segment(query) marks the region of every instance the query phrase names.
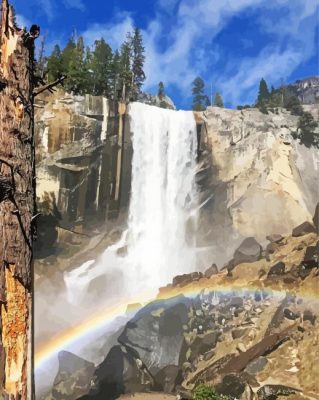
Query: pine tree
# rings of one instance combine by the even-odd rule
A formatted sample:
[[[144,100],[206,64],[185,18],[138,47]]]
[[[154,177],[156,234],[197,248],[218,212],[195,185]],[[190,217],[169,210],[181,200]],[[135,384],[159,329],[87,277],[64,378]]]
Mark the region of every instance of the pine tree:
[[[268,86],[265,80],[262,78],[259,85],[259,91],[257,101],[257,106],[262,106],[266,104],[269,99],[270,95],[269,91]]]
[[[67,44],[63,50],[61,56],[62,70],[64,74],[68,75],[70,68],[70,64],[75,55],[75,53],[76,45],[75,40],[73,35],[68,41]]]
[[[133,73],[132,73],[130,56],[131,52],[130,45],[128,42],[124,42],[121,47],[120,51],[119,70],[119,88],[121,92],[120,97],[122,101],[129,100],[132,95]]]
[[[165,91],[164,84],[161,80],[161,82],[159,82],[158,88],[158,92],[157,96],[158,96],[160,100],[165,97]]]
[[[205,93],[205,84],[203,80],[199,77],[198,77],[193,81],[192,85],[193,85],[192,91],[193,97],[193,104],[192,106],[194,111],[201,111],[205,110],[208,105],[210,104],[208,96]]]
[[[298,126],[297,136],[300,140],[301,143],[308,147],[312,146],[319,147],[319,133],[315,131],[318,126],[318,124],[313,117],[311,113],[307,112],[303,112],[299,119]]]
[[[143,68],[144,68],[145,56],[145,49],[143,45],[143,39],[141,31],[138,27],[134,27],[133,35],[128,36],[129,41],[128,42],[130,47],[130,51],[132,70],[132,97],[136,100],[138,96],[141,92],[141,88],[146,78]]]
[[[92,54],[89,64],[90,73],[93,78],[93,86],[91,89],[91,93],[95,95],[102,95],[108,97],[111,95],[111,78],[113,57],[113,53],[111,47],[107,44],[103,38],[95,41],[95,48]]]
[[[72,91],[77,94],[81,94],[85,93],[86,89],[87,77],[87,72],[85,69],[85,49],[84,44],[83,37],[80,36],[77,41],[76,45],[71,55],[68,66],[67,77],[68,75],[67,85],[68,89]]]
[[[216,92],[214,100],[214,106],[222,108],[224,108],[224,107],[223,99],[220,93],[218,92]]]
[[[120,78],[120,74],[121,64],[120,66],[121,59],[120,54],[118,50],[115,50],[111,65],[110,78],[110,97],[115,100],[117,100],[120,98],[121,94],[119,93],[121,84]]]
[[[48,80],[49,82],[54,81],[60,76],[64,73],[63,68],[62,55],[60,47],[56,44],[51,55],[48,59],[47,66],[47,72]]]
[[[291,112],[292,115],[302,116],[303,112],[303,108],[298,98],[298,97],[291,93],[290,94],[286,94],[286,96],[284,100],[284,106],[287,110]]]

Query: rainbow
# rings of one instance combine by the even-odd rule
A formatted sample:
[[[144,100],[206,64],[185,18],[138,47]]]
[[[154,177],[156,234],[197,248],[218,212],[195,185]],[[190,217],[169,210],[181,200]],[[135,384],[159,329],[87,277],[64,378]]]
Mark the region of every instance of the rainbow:
[[[117,317],[123,315],[129,316],[134,314],[138,311],[145,305],[151,303],[154,299],[150,293],[145,293],[137,299],[123,301],[119,304],[113,305],[101,310],[96,314],[77,325],[69,328],[63,331],[46,343],[40,345],[35,354],[35,369],[39,370],[60,351],[64,350],[96,332],[105,326]],[[273,297],[278,296],[282,296],[288,293],[294,294],[310,301],[318,302],[319,296],[317,291],[302,289],[297,292],[295,287],[289,290],[278,287],[265,287],[258,285],[253,285],[249,284],[249,287],[234,283],[230,284],[211,283],[205,279],[203,283],[200,281],[182,288],[170,288],[159,293],[155,300],[168,300],[180,295],[187,297],[195,297],[204,289],[214,290],[216,293],[225,294],[234,292],[242,294],[262,290]]]

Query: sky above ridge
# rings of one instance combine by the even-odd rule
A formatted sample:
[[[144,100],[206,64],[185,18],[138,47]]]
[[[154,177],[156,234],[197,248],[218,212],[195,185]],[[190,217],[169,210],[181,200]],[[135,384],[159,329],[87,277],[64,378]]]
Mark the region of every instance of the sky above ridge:
[[[191,109],[191,83],[196,76],[201,76],[206,82],[208,96],[212,88],[222,93],[226,106],[235,107],[240,104],[252,104],[255,100],[260,79],[265,78],[269,85],[279,86],[281,81],[290,82],[309,76],[318,75],[318,23],[319,19],[318,0],[103,0],[10,0],[16,9],[18,24],[28,26],[34,23],[39,24],[46,37],[46,54],[49,55],[55,43],[63,47],[74,29],[78,35],[83,35],[87,45],[93,45],[94,41],[102,36],[115,50],[124,40],[127,32],[134,26],[142,28],[146,53],[145,71],[147,78],[143,89],[156,94],[159,80],[164,82],[167,94],[171,96],[178,108]]]

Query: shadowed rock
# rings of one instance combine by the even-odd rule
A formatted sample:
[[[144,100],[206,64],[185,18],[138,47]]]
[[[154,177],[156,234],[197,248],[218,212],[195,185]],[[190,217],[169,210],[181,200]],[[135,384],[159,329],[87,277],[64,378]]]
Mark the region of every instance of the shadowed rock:
[[[81,396],[86,394],[91,390],[94,385],[94,381],[93,376],[95,368],[94,364],[83,359],[67,351],[63,351],[58,354],[59,366],[58,373],[54,381],[53,387],[51,393],[44,399],[53,399],[76,400]]]
[[[216,264],[212,264],[212,266],[207,269],[204,274],[205,277],[208,278],[209,278],[214,275],[218,274],[218,269]]]
[[[279,234],[273,234],[266,236],[266,239],[270,241],[272,243],[278,243],[282,241],[283,240],[283,236]]]
[[[155,374],[161,369],[169,365],[180,365],[181,360],[185,355],[183,357],[184,335],[184,331],[183,326],[188,322],[188,307],[191,301],[183,296],[178,296],[172,299],[164,301],[157,301],[148,305],[138,312],[133,319],[128,322],[123,332],[120,336],[118,340],[122,345],[128,346],[138,352],[141,359],[152,374]]]
[[[203,354],[215,348],[221,333],[219,332],[212,332],[204,335],[197,336],[192,344],[190,348],[191,350],[190,361],[192,362],[197,359],[199,355]]]
[[[177,386],[181,384],[183,379],[181,369],[177,366],[173,366],[171,365],[164,368],[156,374],[155,379],[156,386],[157,386],[159,390],[163,391],[165,393],[171,393],[175,392]]]
[[[221,394],[227,396],[231,398],[235,398],[239,400],[249,400],[253,399],[253,392],[249,385],[240,377],[234,374],[230,374],[223,377],[222,382],[216,386],[216,391]]]
[[[262,246],[257,242],[255,238],[251,237],[249,237],[244,240],[235,252],[234,254],[233,261],[233,265],[235,266],[242,263],[249,263],[257,261],[261,259],[262,251]]]
[[[317,233],[319,233],[319,204],[318,202],[315,209],[314,218],[313,216],[313,221],[314,225],[316,228]]]
[[[271,267],[268,273],[268,277],[278,276],[286,274],[285,273],[285,264],[283,262],[279,262],[277,263]]]
[[[257,391],[258,400],[275,400],[280,396],[287,396],[301,392],[297,389],[281,385],[265,385]]]
[[[310,222],[306,221],[293,229],[292,234],[293,237],[298,237],[303,236],[309,233],[315,233],[316,231],[315,227],[310,223]]]
[[[150,391],[154,385],[154,381],[147,369],[140,359],[138,353],[131,349],[122,347],[118,345],[112,348],[106,358],[95,371],[95,376],[96,388],[90,392],[90,394],[81,398],[82,400],[86,399],[95,400],[104,400],[106,399],[105,395],[108,394],[107,400],[116,400],[120,394]]]

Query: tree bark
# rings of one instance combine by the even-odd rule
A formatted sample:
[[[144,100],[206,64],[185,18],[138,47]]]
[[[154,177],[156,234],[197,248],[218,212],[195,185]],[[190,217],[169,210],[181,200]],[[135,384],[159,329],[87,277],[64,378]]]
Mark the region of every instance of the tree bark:
[[[0,38],[1,51],[0,58],[0,398],[15,400],[33,399],[33,382],[32,373],[33,367],[32,318],[32,240],[33,228],[32,217],[35,212],[35,185],[33,99],[34,44],[32,39],[28,38],[25,31],[21,30],[16,26],[13,11],[7,0],[2,0],[2,8]]]

